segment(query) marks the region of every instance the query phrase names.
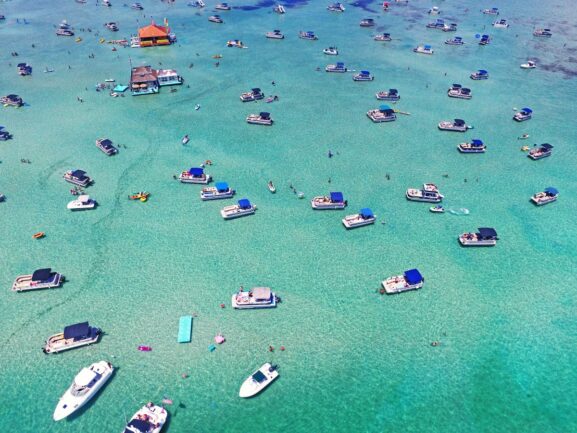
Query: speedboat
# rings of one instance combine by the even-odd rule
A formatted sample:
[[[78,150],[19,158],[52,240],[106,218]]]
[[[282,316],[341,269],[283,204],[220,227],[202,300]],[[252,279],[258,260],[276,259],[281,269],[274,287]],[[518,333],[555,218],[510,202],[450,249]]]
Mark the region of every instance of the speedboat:
[[[103,0],[102,2],[102,6],[109,7],[113,6],[112,5],[110,0]]]
[[[240,96],[241,101],[244,102],[248,102],[263,99],[265,95],[264,94],[261,90],[260,88],[252,88],[251,91],[243,93]]]
[[[480,41],[479,40],[479,45],[488,45],[490,42],[490,36],[486,34],[484,34],[483,36],[482,34]]]
[[[74,184],[81,187],[86,187],[92,183],[92,179],[86,175],[86,172],[82,170],[71,170],[64,173],[63,178],[68,182]]]
[[[368,225],[374,224],[376,218],[371,209],[367,208],[362,208],[358,214],[350,215],[342,219],[342,222],[346,229],[350,229]]]
[[[57,36],[74,36],[74,32],[72,31],[72,27],[68,24],[66,20],[63,20],[60,24],[56,32]]]
[[[246,48],[242,41],[238,40],[231,40],[227,41],[227,47],[233,47],[242,48]]]
[[[494,228],[478,228],[478,232],[474,233],[464,233],[459,236],[459,241],[462,246],[495,246],[498,240],[497,233]]]
[[[447,93],[449,97],[463,99],[471,99],[472,97],[471,90],[468,88],[464,88],[459,84],[453,84],[451,88],[449,88]]]
[[[202,8],[206,6],[205,2],[202,0],[193,0],[195,1],[190,1],[186,4],[189,6],[193,7]]]
[[[223,208],[220,212],[222,217],[227,220],[254,214],[257,207],[249,202],[248,198],[239,200],[237,205],[228,206]]]
[[[124,433],[160,433],[161,430],[167,419],[168,413],[163,407],[155,405],[151,402],[149,402],[138,411],[134,415],[127,424],[123,432]]]
[[[510,26],[506,19],[501,19],[493,22],[493,27],[498,28],[507,28]]]
[[[267,186],[270,192],[274,194],[275,192],[276,194],[276,188],[273,182],[271,181],[270,180],[267,184]]]
[[[87,210],[94,209],[98,203],[88,195],[79,195],[76,200],[71,201],[67,205],[67,209],[74,211]]]
[[[136,10],[142,10],[144,9],[142,5],[140,4],[142,3],[134,3],[131,5],[131,9]]]
[[[412,290],[416,290],[422,288],[424,284],[424,278],[418,270],[419,269],[412,269],[404,272],[404,274],[390,277],[381,283],[384,290],[387,294],[394,294]]]
[[[343,62],[338,62],[335,64],[330,64],[325,67],[325,71],[327,72],[344,73],[348,71],[348,70]]]
[[[17,292],[45,289],[60,287],[65,278],[61,273],[54,272],[49,268],[35,270],[32,274],[18,276],[13,283],[11,290]]]
[[[547,187],[544,191],[534,194],[531,198],[531,200],[535,205],[540,206],[556,201],[560,192],[555,188],[551,187]]]
[[[489,76],[488,71],[482,69],[472,73],[470,76],[471,79],[476,80],[484,80],[489,78]]]
[[[358,73],[353,75],[352,79],[354,80],[352,81],[373,81],[374,77],[370,72],[365,70],[362,70]]]
[[[269,126],[273,124],[273,119],[270,118],[270,113],[266,112],[262,112],[258,114],[251,114],[246,118],[246,122],[250,124],[266,125]]]
[[[343,4],[338,2],[336,3],[330,4],[327,8],[328,11],[337,12],[344,12],[345,10],[345,8]]]
[[[11,134],[2,126],[0,126],[0,141],[6,141],[12,138],[12,134]]]
[[[390,89],[387,91],[383,91],[376,93],[376,97],[378,100],[393,101],[399,101],[401,97],[400,96],[397,89]]]
[[[266,38],[275,39],[284,39],[284,35],[282,34],[280,30],[274,30],[269,32],[268,32],[265,34]]]
[[[534,61],[528,60],[527,63],[522,64],[519,66],[523,69],[532,69],[536,68],[536,64]]]
[[[432,29],[436,29],[441,30],[444,28],[445,24],[444,20],[442,19],[437,19],[436,21],[426,24],[426,28]]]
[[[231,189],[226,182],[217,182],[214,187],[207,187],[202,189],[200,193],[200,197],[202,201],[223,199],[232,198],[235,194],[235,190]]]
[[[377,109],[369,110],[366,115],[375,123],[390,122],[396,120],[396,112],[387,105],[382,105]]]
[[[299,38],[309,40],[318,40],[318,38],[314,33],[313,31],[300,31],[299,34]]]
[[[255,287],[246,292],[242,288],[236,293],[232,295],[231,303],[233,308],[238,309],[251,309],[276,308],[278,300],[274,292],[273,293],[269,287]]]
[[[537,160],[545,158],[551,156],[553,147],[555,147],[548,143],[544,143],[531,149],[528,153],[528,157],[534,160]]]
[[[116,154],[119,150],[115,147],[110,139],[102,138],[96,140],[96,146],[103,152],[109,156]]]
[[[97,342],[102,332],[101,329],[95,327],[91,327],[88,322],[84,322],[72,325],[71,325],[64,328],[63,332],[53,335],[47,340],[43,351],[45,354],[56,353],[92,344]]]
[[[445,32],[456,32],[457,30],[457,25],[456,23],[453,23],[449,24],[445,24],[441,30]]]
[[[481,139],[474,139],[470,142],[460,143],[458,146],[458,150],[462,153],[484,153],[486,150],[486,146]]]
[[[482,10],[482,13],[488,15],[499,15],[499,11],[497,7],[492,7],[494,8],[486,9]]]
[[[274,12],[280,14],[285,14],[286,12],[286,11],[283,5],[279,4],[277,4],[273,9]]]
[[[19,108],[20,107],[24,104],[23,99],[17,95],[13,94],[11,94],[4,96],[0,97],[0,104],[4,105],[5,106],[11,106]]]
[[[550,29],[536,29],[533,33],[534,36],[539,37],[551,37],[552,35],[552,33]]]
[[[277,370],[277,366],[274,366],[267,362],[247,378],[242,384],[238,395],[243,398],[251,397],[259,393],[274,381],[279,375]]]
[[[441,130],[460,132],[465,132],[472,127],[468,126],[470,125],[466,125],[464,120],[460,119],[455,119],[452,121],[442,121],[438,124],[438,128]]]
[[[464,45],[465,43],[462,39],[462,37],[456,36],[455,37],[451,39],[447,39],[445,42],[445,44],[450,45]]]
[[[25,76],[33,74],[32,73],[32,67],[26,63],[19,63],[17,66],[18,70],[18,74],[21,76]]]
[[[369,18],[365,18],[360,21],[360,26],[363,27],[373,27],[375,24],[374,19]]]
[[[417,53],[426,54],[432,55],[434,52],[431,45],[420,45],[413,49],[413,52]]]
[[[187,135],[186,135],[181,139],[181,143],[184,145],[186,145],[190,140],[189,136]]]
[[[204,173],[204,169],[201,167],[191,167],[188,171],[184,171],[179,175],[179,179],[181,183],[202,184],[208,184],[212,180],[211,176]]]
[[[220,16],[218,15],[213,15],[208,18],[208,19],[210,22],[217,23],[222,23],[224,22]]]
[[[384,33],[376,35],[375,35],[373,39],[376,41],[392,41],[392,37],[391,39],[390,33]]]
[[[429,9],[428,14],[432,15],[436,15],[440,14],[440,10],[439,7],[435,6],[433,6],[433,7]]]
[[[523,108],[513,116],[513,119],[518,122],[521,122],[526,121],[532,118],[532,109],[526,107],[524,108]]]
[[[118,31],[119,29],[116,23],[114,22],[109,22],[104,24],[105,28],[106,27],[110,30],[114,32]]]
[[[406,192],[406,198],[411,201],[427,202],[432,203],[439,203],[443,200],[444,196],[440,192],[435,184],[428,183],[423,185],[422,189],[409,188]]]
[[[324,49],[323,48],[323,53],[327,55],[338,55],[338,49],[335,47],[329,47]]]
[[[231,9],[230,5],[227,4],[229,3],[220,3],[215,6],[215,9],[220,10],[226,11],[230,11]]]
[[[445,210],[444,206],[440,205],[435,205],[437,206],[431,206],[429,209],[430,212],[435,213],[444,213],[445,211]]]
[[[342,192],[332,192],[327,196],[320,196],[314,197],[311,201],[311,205],[313,209],[318,210],[334,210],[343,209],[347,206],[348,202],[344,200]]]
[[[78,410],[94,397],[103,385],[109,380],[113,373],[114,369],[111,363],[104,361],[100,361],[82,369],[75,377],[71,385],[60,399],[54,411],[53,418],[56,421],[62,420]]]

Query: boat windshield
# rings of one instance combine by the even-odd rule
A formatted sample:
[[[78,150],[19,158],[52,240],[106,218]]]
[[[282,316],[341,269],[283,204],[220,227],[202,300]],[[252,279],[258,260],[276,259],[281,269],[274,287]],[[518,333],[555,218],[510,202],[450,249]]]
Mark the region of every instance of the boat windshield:
[[[252,376],[253,380],[258,383],[262,383],[267,380],[267,377],[259,370]]]

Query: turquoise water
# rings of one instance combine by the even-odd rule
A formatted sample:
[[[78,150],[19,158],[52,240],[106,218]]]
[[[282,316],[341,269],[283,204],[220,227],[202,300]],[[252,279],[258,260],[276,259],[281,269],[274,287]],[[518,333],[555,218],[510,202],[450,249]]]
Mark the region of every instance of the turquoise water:
[[[20,109],[2,108],[0,121],[15,137],[0,144],[0,189],[9,199],[1,204],[0,281],[3,310],[0,320],[0,408],[6,432],[117,432],[142,404],[171,397],[169,432],[567,432],[577,430],[575,374],[577,331],[575,280],[576,149],[572,101],[576,96],[577,11],[563,2],[499,1],[464,8],[456,1],[439,1],[443,19],[459,23],[458,35],[471,43],[460,48],[441,43],[454,34],[425,29],[430,2],[415,1],[382,14],[378,2],[365,2],[367,10],[349,4],[344,14],[328,14],[325,2],[302,3],[278,17],[269,7],[223,12],[224,26],[207,22],[211,7],[201,11],[185,5],[143,0],[146,17],[114,0],[112,9],[68,2],[12,2],[0,3],[2,41],[0,94],[19,93],[29,105]],[[229,202],[200,202],[198,186],[179,184],[172,175],[208,159],[215,163],[206,170],[258,205],[256,216],[224,222],[218,210]],[[114,377],[87,409],[67,421],[52,422],[52,413],[59,398],[81,367],[105,358],[118,367]],[[115,98],[94,91],[94,85],[109,77],[127,83],[131,64],[177,68],[189,85],[153,96]],[[152,15],[159,24],[167,16],[179,42],[170,48],[112,50],[98,38],[126,38]],[[47,336],[84,319],[106,331],[99,345],[47,357],[39,350]],[[60,178],[67,169],[84,168],[96,183],[87,190],[101,205],[93,212],[71,213],[66,210],[70,186]],[[232,311],[229,297],[240,286],[271,286],[284,301],[275,311]],[[47,265],[65,274],[68,281],[61,289],[15,294],[8,290],[15,276]],[[470,209],[468,216],[430,214],[428,205],[405,201],[405,189],[427,182],[437,182],[449,207]],[[266,360],[280,365],[280,378],[259,397],[246,401],[237,397],[241,382]],[[376,293],[381,280],[416,266],[427,279],[423,290],[386,298]],[[395,108],[412,113],[389,124],[372,124],[364,114],[379,105],[373,94],[394,86],[403,96]],[[455,237],[479,226],[496,227],[501,240],[493,249],[461,249]],[[308,199],[335,190],[343,191],[350,205],[346,212],[312,212]],[[353,69],[370,69],[376,81],[356,84],[349,76],[315,71],[338,59]],[[379,216],[376,225],[346,232],[339,219],[368,206]],[[521,145],[544,142],[555,145],[553,157],[534,163],[520,149]],[[178,317],[196,312],[191,344],[176,344]],[[548,185],[562,191],[557,203],[537,209],[528,198]],[[437,131],[438,121],[461,117],[476,128],[463,135]],[[497,5],[512,28],[494,30],[478,9]],[[238,95],[256,85],[281,101],[241,104]],[[460,155],[455,145],[470,138],[482,138],[489,147],[485,155]],[[448,99],[444,93],[452,82],[470,86],[474,95],[471,101]],[[270,111],[276,123],[270,128],[246,125],[245,116],[263,110]],[[94,139],[105,136],[122,145],[119,155],[108,158],[95,147]],[[83,41],[56,37],[53,26],[65,18],[76,28]],[[521,125],[512,121],[513,107],[533,107],[534,119]],[[15,64],[28,61],[35,68],[32,77],[17,77]],[[491,79],[473,83],[467,76],[479,67],[489,69]],[[555,35],[548,41],[530,36],[535,27],[551,27]],[[148,203],[128,201],[127,195],[144,189],[153,193]],[[473,42],[485,25],[494,42],[483,48]],[[430,42],[436,51],[434,56],[415,55],[410,48]],[[316,43],[297,39],[297,31],[311,29],[320,36]],[[396,40],[382,44],[371,39],[377,31],[389,31]],[[206,349],[220,331],[228,340],[213,353]],[[267,41],[262,34],[277,27],[287,39]],[[364,17],[376,18],[377,29],[361,29],[357,23]],[[247,50],[225,48],[227,39],[243,39]],[[337,45],[340,57],[323,56],[322,47]],[[121,31],[112,35],[101,24],[117,20]],[[520,70],[527,57],[537,60],[537,70]],[[300,201],[288,187],[292,184],[307,197]],[[265,186],[270,178],[278,187],[275,196]],[[30,239],[38,230],[48,233],[41,241]],[[137,352],[140,344],[153,346],[152,353]],[[184,133],[192,138],[186,147],[179,142]],[[532,135],[528,141],[516,140],[523,132]],[[224,55],[216,69],[212,55]]]

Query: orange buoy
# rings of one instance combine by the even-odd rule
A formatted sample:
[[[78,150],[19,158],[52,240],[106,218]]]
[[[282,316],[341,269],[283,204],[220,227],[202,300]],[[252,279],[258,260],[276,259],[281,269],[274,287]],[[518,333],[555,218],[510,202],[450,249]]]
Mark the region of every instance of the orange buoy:
[[[225,304],[223,303],[221,303],[220,306],[221,308],[225,308]]]
[[[280,348],[281,351],[284,351],[285,349],[284,345],[283,347],[282,345]]]
[[[39,233],[35,233],[32,237],[35,239],[39,239],[45,237],[45,232],[37,232]]]

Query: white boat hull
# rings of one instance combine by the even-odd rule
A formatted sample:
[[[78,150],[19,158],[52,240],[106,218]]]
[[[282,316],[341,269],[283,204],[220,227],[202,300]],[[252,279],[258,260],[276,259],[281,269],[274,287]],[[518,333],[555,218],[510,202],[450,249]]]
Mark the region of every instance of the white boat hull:
[[[409,285],[403,275],[391,277],[386,280],[382,281],[382,286],[387,294],[392,294],[401,293],[407,291],[416,290],[422,288],[425,282]]]
[[[254,396],[258,394],[273,382],[279,375],[277,370],[270,371],[271,367],[272,367],[270,363],[265,363],[261,368],[256,371],[244,381],[240,388],[239,395],[242,398],[246,398]],[[252,378],[255,373],[259,372],[263,374],[265,378],[261,383],[257,382]]]
[[[254,214],[257,206],[253,206],[248,209],[242,209],[235,205],[236,206],[231,206],[223,208],[220,212],[222,217],[226,220],[233,219],[250,215]]]
[[[351,229],[355,228],[369,225],[374,224],[376,219],[375,217],[367,218],[363,218],[359,214],[355,215],[351,215],[346,217],[341,220],[346,229]]]

